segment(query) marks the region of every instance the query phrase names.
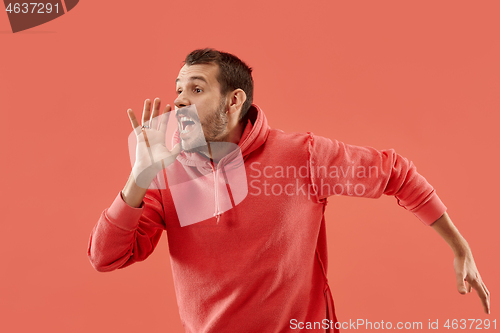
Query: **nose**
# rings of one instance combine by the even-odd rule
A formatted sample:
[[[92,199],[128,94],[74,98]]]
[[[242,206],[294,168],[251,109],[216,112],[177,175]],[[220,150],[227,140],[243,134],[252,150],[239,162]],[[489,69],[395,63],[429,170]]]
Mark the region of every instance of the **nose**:
[[[181,92],[177,97],[174,102],[174,104],[176,107],[177,108],[181,108],[190,105],[190,103],[187,97],[184,92]]]

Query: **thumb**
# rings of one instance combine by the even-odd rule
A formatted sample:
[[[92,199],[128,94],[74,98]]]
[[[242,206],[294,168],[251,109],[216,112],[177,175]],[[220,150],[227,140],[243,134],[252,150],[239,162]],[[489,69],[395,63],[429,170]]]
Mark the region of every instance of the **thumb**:
[[[180,146],[181,145],[177,144],[167,153],[163,154],[161,160],[162,168],[164,169],[171,164],[176,160],[177,156],[180,152]]]
[[[457,282],[457,288],[459,293],[462,294],[466,294],[467,292],[467,290],[465,282],[465,271],[463,265],[461,265],[457,267],[456,266],[455,270]]]
[[[178,142],[172,149],[171,152],[171,154],[176,155],[178,155],[179,154],[181,150],[180,145]]]

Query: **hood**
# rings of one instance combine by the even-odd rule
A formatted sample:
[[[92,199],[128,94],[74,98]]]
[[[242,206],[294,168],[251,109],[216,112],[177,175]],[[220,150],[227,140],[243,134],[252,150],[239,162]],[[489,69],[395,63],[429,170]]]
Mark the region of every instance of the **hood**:
[[[266,141],[270,131],[270,128],[264,113],[257,105],[252,104],[247,115],[247,122],[238,145],[241,151],[241,153],[244,159],[252,152],[260,147]],[[187,166],[198,166],[205,165],[207,161],[207,157],[196,152],[190,153],[182,151],[177,158],[178,161]],[[172,146],[180,142],[179,131],[176,130],[172,139]]]
[[[247,122],[238,145],[226,142],[217,142],[211,143],[211,147],[219,146],[224,147],[231,146],[230,152],[217,163],[198,152],[189,153],[181,152],[177,157],[178,163],[173,163],[166,172],[170,190],[181,226],[187,226],[216,216],[218,224],[221,215],[239,204],[248,195],[248,185],[244,162],[246,157],[265,143],[270,131],[266,118],[262,110],[253,103],[247,114]],[[175,146],[180,141],[178,129],[174,134],[172,142]]]
[[[239,144],[238,144],[242,152],[244,158],[249,154],[261,146],[266,141],[270,131],[270,128],[264,113],[257,105],[253,104],[252,105],[248,112],[248,119],[247,124],[244,130],[241,138]]]

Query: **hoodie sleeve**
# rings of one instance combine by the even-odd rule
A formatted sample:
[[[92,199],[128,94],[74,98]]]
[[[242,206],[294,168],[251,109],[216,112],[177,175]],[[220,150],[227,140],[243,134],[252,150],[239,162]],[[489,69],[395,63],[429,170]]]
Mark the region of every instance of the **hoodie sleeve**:
[[[426,225],[430,225],[438,219],[447,209],[438,196],[433,188],[422,175],[420,175],[412,162],[396,153],[393,149],[383,150],[377,150],[371,147],[365,147],[350,145],[341,142],[310,134],[309,151],[311,170],[311,180],[318,193],[318,199],[324,199],[331,195],[346,195],[370,198],[379,198],[382,194],[395,196],[399,205],[410,211]]]
[[[92,230],[88,246],[88,256],[92,265],[97,271],[104,272],[126,267],[135,262],[144,260],[152,253],[165,229],[164,214],[159,189],[148,190],[140,207],[134,208],[125,203],[120,192],[115,199],[111,206],[103,211],[97,223]]]

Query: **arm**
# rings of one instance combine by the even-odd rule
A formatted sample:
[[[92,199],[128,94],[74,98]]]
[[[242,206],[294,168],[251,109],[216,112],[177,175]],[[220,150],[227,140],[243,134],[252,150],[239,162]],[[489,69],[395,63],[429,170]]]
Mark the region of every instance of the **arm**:
[[[396,153],[394,149],[378,150],[371,147],[354,146],[339,141],[311,135],[310,144],[310,165],[313,165],[316,171],[311,173],[311,181],[318,190],[318,200],[334,194],[371,198],[378,198],[383,195],[394,196],[397,200],[398,205],[413,213],[416,217],[426,225],[430,225],[434,222],[446,211],[446,207],[442,202],[433,188],[422,175],[418,173],[416,167],[411,161]]]
[[[139,208],[132,207],[124,201],[121,193],[119,193],[109,208],[103,211],[90,236],[87,253],[92,266],[99,272],[105,272],[126,267],[136,262],[144,260],[153,252],[165,228],[164,215],[160,194],[158,190],[148,190]]]
[[[471,251],[468,244],[454,225],[446,212],[430,226],[446,241],[453,251],[455,256],[454,263],[454,267],[457,280],[457,286],[459,293],[464,294],[472,291],[473,287],[480,297],[485,313],[490,314],[490,294],[483,281],[482,280],[474,261]]]
[[[128,115],[137,138],[136,156],[132,172],[125,186],[109,208],[104,211],[92,231],[87,249],[89,259],[94,268],[99,271],[109,271],[119,268],[123,268],[137,261],[144,260],[152,253],[158,242],[165,227],[165,219],[161,195],[158,189],[147,190],[159,171],[167,165],[173,163],[179,151],[179,147],[174,147],[170,152],[165,146],[165,134],[168,122],[169,105],[165,108],[165,112],[160,118],[160,100],[156,98],[151,115],[151,100],[146,100],[143,112],[142,125],[150,125],[150,128],[141,128],[132,110],[128,110]]]
[[[354,165],[360,173],[340,172],[337,178],[328,177],[325,173],[312,173],[312,182],[321,190],[324,183],[329,184],[331,188],[341,183],[345,188],[347,183],[356,184],[363,190],[357,193],[353,191],[348,195],[378,198],[383,194],[395,196],[399,205],[410,211],[426,225],[431,225],[451,247],[455,255],[454,267],[457,276],[458,290],[463,294],[470,292],[472,288],[476,289],[481,299],[485,312],[489,313],[490,304],[489,297],[489,292],[482,281],[474,262],[470,248],[451,221],[446,212],[446,207],[441,201],[431,185],[417,171],[415,166],[405,158],[395,153],[393,149],[379,151],[373,148],[348,145],[335,140],[330,140],[320,137],[314,137],[311,141],[311,165],[320,166],[331,166],[347,170]],[[318,198],[326,195],[320,192]],[[372,167],[374,172],[370,174]]]

